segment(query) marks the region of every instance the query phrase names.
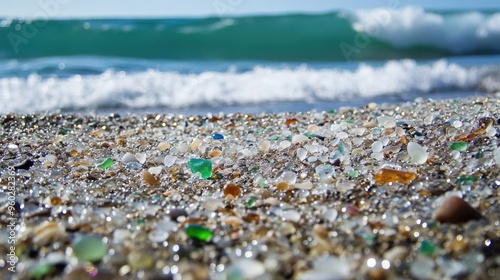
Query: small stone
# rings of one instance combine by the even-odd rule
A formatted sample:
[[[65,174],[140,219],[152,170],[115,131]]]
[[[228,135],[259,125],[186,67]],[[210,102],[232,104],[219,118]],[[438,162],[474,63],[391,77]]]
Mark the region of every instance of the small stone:
[[[426,162],[428,157],[428,155],[426,151],[422,146],[417,143],[413,142],[409,142],[407,146],[407,150],[409,155],[412,160],[418,164],[422,164]]]
[[[500,165],[500,147],[499,147],[495,149],[493,153],[493,156],[495,161],[497,165]]]
[[[168,211],[168,215],[169,215],[171,220],[174,221],[179,222],[179,217],[187,217],[188,215],[187,211],[181,208],[175,208]]]
[[[294,135],[292,138],[292,144],[297,144],[308,140],[310,139],[306,136],[301,134],[297,135]]]
[[[155,177],[155,176],[148,171],[146,170],[144,170],[142,176],[143,174],[143,180],[150,185],[158,185],[160,182],[160,180],[156,178]]]
[[[392,183],[396,182],[400,182],[406,184],[412,181],[418,177],[415,173],[385,168],[381,168],[378,172],[374,174],[374,179],[375,179],[377,183],[382,184]]]
[[[265,152],[269,149],[271,142],[268,140],[261,140],[263,141],[259,141],[258,146],[258,150],[261,152]]]
[[[154,166],[156,167],[152,167],[148,169],[148,172],[152,173],[151,174],[155,176],[159,176],[160,174],[163,169],[163,167],[161,166]]]
[[[376,153],[380,153],[382,151],[383,147],[383,143],[379,141],[374,141],[376,142],[373,142],[371,147],[373,152]]]
[[[126,153],[122,158],[122,160],[121,158],[122,163],[126,164],[132,162],[138,162],[137,158],[135,157],[136,156],[130,153]]]
[[[214,149],[210,151],[209,154],[209,155],[211,158],[220,156],[222,153],[223,152],[217,149]]]
[[[234,199],[241,195],[241,188],[235,184],[231,183],[230,183],[225,187],[223,192],[225,197],[229,199]]]
[[[138,251],[133,251],[129,253],[127,257],[128,263],[133,270],[141,270],[153,268],[155,261],[154,257],[150,254]]]
[[[200,139],[196,138],[194,138],[191,143],[189,147],[190,147],[190,149],[194,151],[198,149],[201,144],[202,143]]]
[[[146,162],[147,156],[145,153],[136,153],[135,156],[138,162],[142,164],[144,164]]]
[[[35,228],[34,233],[33,239],[33,243],[37,245],[45,245],[57,240],[62,239],[65,235],[65,229],[63,225],[56,222],[52,221],[50,222],[46,222]]]
[[[338,211],[335,209],[328,209],[321,215],[325,220],[331,223],[335,222],[338,216]]]
[[[473,208],[466,202],[462,199],[456,196],[450,196],[443,201],[433,214],[433,219],[443,223],[449,223],[456,224],[465,223],[471,220],[477,220],[482,218],[482,215],[478,211]]]
[[[414,280],[415,279],[432,279],[433,272],[435,264],[433,260],[427,257],[417,257],[411,264],[410,269],[410,273]]]
[[[190,158],[187,164],[193,173],[201,173],[202,177],[202,178],[206,179],[211,177],[212,173],[212,162],[209,160],[204,159],[200,158]]]
[[[92,262],[101,260],[105,256],[107,251],[106,246],[100,237],[96,236],[83,236],[76,239],[73,243],[73,252],[78,259],[82,261],[88,261]]]
[[[328,164],[320,164],[322,165],[318,165],[315,169],[315,171],[321,182],[322,181],[329,179],[336,174],[335,173],[334,167]]]
[[[298,159],[302,161],[306,159],[308,153],[306,149],[302,148],[298,148],[296,152],[297,156]]]
[[[159,143],[157,148],[158,148],[159,151],[163,152],[169,149],[170,149],[171,145],[170,143],[166,142],[162,142],[160,143]]]
[[[393,264],[397,261],[402,261],[410,254],[410,250],[406,247],[402,246],[396,246],[384,252],[383,258],[388,260],[391,264]]]
[[[112,159],[110,158],[106,158],[103,162],[98,165],[97,167],[104,169],[110,168],[113,164],[114,163]]]
[[[212,137],[212,139],[217,140],[223,140],[224,138],[225,137],[221,134],[215,133],[217,134],[213,134]]]
[[[194,239],[201,241],[207,242],[208,241],[212,238],[212,232],[207,228],[200,225],[194,224],[189,224],[185,229],[186,234],[191,238]]]
[[[24,170],[28,170],[34,165],[34,161],[30,160],[32,159],[27,159],[22,162],[14,166],[14,169],[17,170],[21,169]]]
[[[166,156],[165,156],[164,160],[164,164],[166,167],[170,167],[174,164],[177,159],[177,157],[176,156],[168,155]]]
[[[305,181],[300,183],[296,183],[292,186],[297,189],[308,190],[313,188],[313,185],[311,181]]]
[[[450,146],[452,151],[453,150],[454,150],[462,152],[467,150],[467,142],[453,142],[453,144],[452,142]]]
[[[257,279],[262,276],[265,272],[265,265],[260,262],[253,259],[249,259],[243,258],[238,260],[237,260],[227,268],[226,275],[227,273],[227,279]]]
[[[249,223],[258,223],[260,220],[260,216],[258,214],[254,213],[249,213],[243,217],[243,220]]]
[[[288,221],[295,222],[295,223],[300,221],[301,217],[300,213],[297,211],[293,209],[288,209],[290,210],[285,210],[283,214],[283,218]]]

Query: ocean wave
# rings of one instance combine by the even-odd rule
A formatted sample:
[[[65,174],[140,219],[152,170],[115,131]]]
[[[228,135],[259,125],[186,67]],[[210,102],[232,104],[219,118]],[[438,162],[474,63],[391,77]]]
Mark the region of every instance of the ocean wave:
[[[0,78],[0,99],[2,103],[0,113],[15,112],[37,112],[61,110],[76,110],[88,108],[146,108],[150,107],[187,108],[201,106],[210,107],[222,107],[230,105],[257,104],[272,102],[317,102],[323,100],[336,101],[346,101],[394,95],[406,95],[413,96],[447,90],[465,91],[474,89],[485,75],[492,71],[491,67],[464,67],[442,60],[427,64],[419,64],[413,60],[390,61],[379,67],[362,64],[354,70],[328,69],[315,69],[304,66],[293,68],[277,68],[258,66],[249,71],[241,72],[231,70],[223,72],[210,71],[194,74],[149,70],[135,73],[117,72],[110,70],[98,75],[75,75],[66,78],[51,77],[45,78],[33,73],[26,78],[14,77]]]
[[[8,39],[0,41],[0,59],[13,59],[55,56],[93,56],[180,60],[217,61],[233,61],[250,60],[311,62],[316,61],[377,60],[412,58],[435,58],[458,55],[500,54],[500,12],[473,12],[467,11],[445,12],[432,12],[416,7],[406,7],[398,10],[380,9],[352,12],[335,12],[326,14],[302,15],[249,16],[228,18],[154,19],[108,19],[50,20],[46,22],[33,21],[29,24],[25,21],[13,19],[0,20],[0,37]]]
[[[410,48],[416,46],[425,46],[439,48],[457,54],[474,52],[479,50],[496,52],[500,51],[500,13],[486,14],[478,12],[447,13],[443,14],[428,12],[418,7],[406,7],[400,10],[378,9],[356,12],[350,15],[352,22],[353,29],[359,32],[363,32],[389,43],[396,48]]]

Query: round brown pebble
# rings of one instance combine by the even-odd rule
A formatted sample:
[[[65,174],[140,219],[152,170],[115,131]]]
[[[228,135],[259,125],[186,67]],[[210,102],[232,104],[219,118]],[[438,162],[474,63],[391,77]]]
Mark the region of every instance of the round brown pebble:
[[[433,219],[443,223],[450,223],[454,224],[465,223],[471,220],[477,220],[482,218],[482,215],[478,211],[473,208],[466,202],[462,199],[456,196],[450,196],[443,201],[441,205],[437,208],[433,214]]]

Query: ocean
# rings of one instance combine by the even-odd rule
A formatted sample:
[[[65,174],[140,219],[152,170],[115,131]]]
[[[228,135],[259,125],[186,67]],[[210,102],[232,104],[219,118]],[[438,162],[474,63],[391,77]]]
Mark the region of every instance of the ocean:
[[[362,106],[370,102],[397,102],[423,98],[455,98],[494,92],[500,88],[500,11],[429,11],[416,7],[406,7],[398,10],[378,9],[359,11],[340,11],[322,14],[302,14],[230,17],[151,19],[87,19],[43,20],[0,19],[0,113],[69,112],[96,113],[148,113],[205,114],[209,112],[237,112],[248,113],[336,109],[341,106]]]

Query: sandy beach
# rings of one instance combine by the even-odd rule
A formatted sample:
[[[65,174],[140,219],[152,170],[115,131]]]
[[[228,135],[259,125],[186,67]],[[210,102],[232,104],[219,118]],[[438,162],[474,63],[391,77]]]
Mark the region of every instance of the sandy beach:
[[[2,279],[11,279],[14,274],[20,279],[494,279],[500,277],[500,214],[499,194],[500,154],[499,143],[500,99],[498,95],[438,101],[421,99],[401,104],[368,104],[364,107],[296,113],[262,114],[220,114],[193,116],[158,114],[139,115],[9,114],[0,115],[1,178],[0,209],[0,251],[4,260],[0,262]]]

